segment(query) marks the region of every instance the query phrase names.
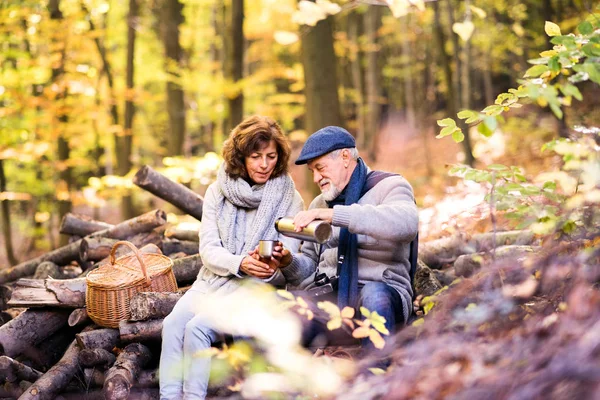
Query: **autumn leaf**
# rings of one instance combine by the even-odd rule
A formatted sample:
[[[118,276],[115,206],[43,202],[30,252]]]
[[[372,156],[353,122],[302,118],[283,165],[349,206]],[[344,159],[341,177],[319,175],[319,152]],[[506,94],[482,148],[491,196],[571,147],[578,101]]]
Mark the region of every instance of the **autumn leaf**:
[[[355,313],[355,309],[351,307],[346,306],[341,312],[342,319],[343,318],[349,318],[347,319],[353,318]]]
[[[471,37],[474,31],[474,24],[470,21],[464,21],[466,22],[462,22],[454,23],[452,29],[464,42],[468,41]]]
[[[331,331],[338,329],[342,326],[342,319],[340,318],[333,318],[327,322],[327,328]]]
[[[299,306],[305,309],[308,308],[308,305],[305,300],[301,297],[297,297],[297,299],[296,300]]]
[[[284,298],[285,299],[290,300],[294,300],[295,298],[293,294],[286,290],[278,289],[276,292],[279,296]]]
[[[385,342],[383,338],[378,331],[372,329],[369,333],[369,338],[373,344],[377,349],[381,349],[385,346]]]
[[[547,35],[551,37],[556,36],[561,36],[562,34],[559,26],[553,22],[547,21],[545,23],[545,31]]]
[[[369,337],[371,329],[367,326],[362,326],[358,328],[357,328],[352,332],[352,336],[356,338],[362,338]]]
[[[360,307],[361,314],[366,318],[370,318],[370,312],[367,308],[363,307]]]

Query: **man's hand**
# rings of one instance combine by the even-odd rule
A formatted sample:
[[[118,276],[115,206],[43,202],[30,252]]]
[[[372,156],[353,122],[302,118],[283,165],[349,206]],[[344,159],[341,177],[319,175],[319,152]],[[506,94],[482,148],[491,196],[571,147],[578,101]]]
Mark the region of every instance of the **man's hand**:
[[[295,231],[299,232],[314,220],[322,220],[331,223],[333,216],[333,209],[327,208],[317,208],[304,211],[300,211],[294,218],[293,222],[295,227]]]
[[[248,275],[263,279],[271,277],[275,273],[275,268],[271,268],[271,266],[259,260],[257,252],[256,257],[253,255],[249,255],[244,258],[240,266],[241,270]]]

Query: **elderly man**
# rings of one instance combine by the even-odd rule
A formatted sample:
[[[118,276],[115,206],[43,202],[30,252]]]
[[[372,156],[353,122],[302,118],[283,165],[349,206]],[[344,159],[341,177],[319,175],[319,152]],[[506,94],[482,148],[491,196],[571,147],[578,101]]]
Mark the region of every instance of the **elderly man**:
[[[333,295],[337,291],[338,306],[365,307],[371,311],[375,311],[386,319],[386,326],[391,333],[397,324],[405,324],[412,311],[412,290],[409,258],[410,244],[418,233],[418,215],[411,186],[404,178],[398,175],[369,169],[358,155],[354,138],[345,129],[330,125],[309,136],[295,164],[307,164],[322,193],[314,199],[307,210],[297,214],[293,220],[297,232],[314,220],[323,220],[331,223],[334,229],[332,238],[320,249],[318,244],[305,242],[300,252],[284,262],[282,271],[290,281],[311,292],[327,292],[321,283],[328,278],[333,284]]]

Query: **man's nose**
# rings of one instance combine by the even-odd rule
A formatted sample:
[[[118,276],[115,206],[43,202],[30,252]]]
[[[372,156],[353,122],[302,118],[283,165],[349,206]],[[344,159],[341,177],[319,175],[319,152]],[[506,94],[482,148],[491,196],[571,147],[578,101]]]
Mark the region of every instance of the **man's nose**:
[[[319,182],[322,178],[321,174],[315,171],[313,173],[313,179],[314,183],[319,183]]]

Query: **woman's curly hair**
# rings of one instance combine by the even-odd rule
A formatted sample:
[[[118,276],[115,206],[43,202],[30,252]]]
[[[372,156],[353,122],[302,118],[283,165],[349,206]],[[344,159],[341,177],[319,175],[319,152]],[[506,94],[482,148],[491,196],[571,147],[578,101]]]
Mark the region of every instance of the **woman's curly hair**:
[[[245,158],[254,152],[259,150],[272,140],[276,143],[278,158],[277,163],[271,176],[272,178],[277,177],[288,172],[288,163],[291,152],[291,148],[280,127],[273,119],[263,116],[255,115],[245,119],[232,130],[228,138],[224,143],[222,153],[225,163],[225,171],[233,178],[248,178],[247,171],[245,165]]]

